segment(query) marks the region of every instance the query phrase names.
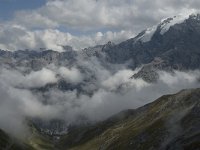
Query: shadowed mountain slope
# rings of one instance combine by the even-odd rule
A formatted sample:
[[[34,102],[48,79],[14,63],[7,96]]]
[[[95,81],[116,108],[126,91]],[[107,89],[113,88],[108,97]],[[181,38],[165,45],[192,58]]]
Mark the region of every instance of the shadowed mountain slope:
[[[149,150],[168,149],[172,150],[183,149],[196,149],[200,147],[200,102],[200,89],[192,89],[190,90],[183,90],[177,94],[171,95],[166,95],[161,97],[152,103],[146,105],[142,107],[135,110],[128,110],[120,113],[112,117],[107,120],[94,125],[72,129],[66,136],[62,138],[61,143],[63,149],[84,150],[95,150],[99,149],[104,150],[112,150],[116,149],[123,150],[123,149],[130,150],[134,149],[137,150]]]

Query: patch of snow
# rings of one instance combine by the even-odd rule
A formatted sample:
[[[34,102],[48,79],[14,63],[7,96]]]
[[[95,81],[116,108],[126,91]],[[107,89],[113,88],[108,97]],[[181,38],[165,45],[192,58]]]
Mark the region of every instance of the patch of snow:
[[[167,32],[170,28],[170,27],[175,25],[176,24],[180,24],[182,23],[192,15],[196,16],[197,15],[193,12],[194,13],[189,12],[191,13],[185,12],[187,13],[183,13],[178,15],[171,18],[168,18],[161,21],[160,26],[161,29],[160,34],[162,35]]]
[[[136,41],[140,41],[144,43],[147,42],[149,42],[152,38],[156,31],[158,27],[161,29],[160,34],[162,35],[166,33],[170,28],[170,27],[175,25],[176,24],[180,24],[182,23],[189,18],[192,17],[195,19],[200,19],[200,17],[198,17],[198,15],[200,12],[200,11],[192,10],[188,11],[186,11],[183,13],[178,15],[171,18],[167,18],[162,20],[160,23],[152,27],[145,30],[143,34],[138,37]]]
[[[146,42],[150,41],[155,32],[156,32],[157,26],[153,26],[153,27],[146,29],[144,34],[140,37],[139,36],[139,40],[143,41],[141,42]]]

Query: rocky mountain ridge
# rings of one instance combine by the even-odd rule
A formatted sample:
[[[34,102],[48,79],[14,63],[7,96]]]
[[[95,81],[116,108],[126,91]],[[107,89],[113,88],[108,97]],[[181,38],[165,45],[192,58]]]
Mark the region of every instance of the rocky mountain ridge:
[[[128,68],[134,69],[139,67],[144,66],[134,77],[138,78],[140,77],[148,81],[153,80],[152,76],[156,75],[156,70],[164,70],[168,71],[173,70],[192,70],[200,68],[200,53],[199,49],[200,45],[200,14],[188,14],[185,16],[175,16],[171,18],[167,18],[157,25],[151,28],[149,28],[140,33],[134,38],[130,39],[119,44],[115,44],[110,42],[104,45],[98,45],[94,47],[86,48],[81,51],[75,51],[70,47],[66,46],[66,52],[60,53],[51,50],[41,51],[43,52],[35,51],[27,51],[29,50],[22,51],[10,52],[1,50],[0,55],[0,60],[1,64],[8,64],[16,66],[27,66],[31,68],[37,70],[42,68],[40,67],[53,63],[59,65],[68,65],[75,64],[77,60],[80,56],[86,59],[94,56],[100,61],[104,63],[119,64],[129,63]]]

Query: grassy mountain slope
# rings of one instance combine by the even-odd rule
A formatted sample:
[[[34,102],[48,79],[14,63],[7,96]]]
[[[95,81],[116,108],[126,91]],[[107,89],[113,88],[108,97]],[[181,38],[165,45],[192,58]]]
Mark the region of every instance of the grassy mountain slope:
[[[74,127],[69,130],[68,134],[64,136],[58,141],[53,140],[52,137],[43,135],[32,125],[30,125],[32,135],[23,141],[18,140],[9,136],[4,131],[0,130],[0,149],[15,150],[133,150],[175,150],[198,150],[200,147],[200,89],[192,89],[190,90],[183,90],[176,94],[163,96],[151,103],[137,109],[124,111],[106,120],[93,125],[87,125],[80,127]]]
[[[176,94],[163,96],[152,103],[144,106],[135,110],[123,112],[107,120],[96,125],[81,128],[72,130],[67,136],[63,138],[60,144],[63,149],[80,150],[95,150],[99,149],[104,150],[130,150],[147,150],[168,149],[172,150],[183,149],[196,149],[200,147],[200,89],[195,89],[191,90],[184,90]]]

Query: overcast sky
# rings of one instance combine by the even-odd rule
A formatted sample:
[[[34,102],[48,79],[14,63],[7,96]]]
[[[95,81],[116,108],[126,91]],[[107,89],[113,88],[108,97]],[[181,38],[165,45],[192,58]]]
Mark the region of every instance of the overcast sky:
[[[0,0],[0,49],[10,50],[27,49],[32,49],[47,48],[62,51],[61,45],[72,45],[75,49],[79,49],[98,44],[103,44],[108,41],[112,41],[117,43],[129,38],[133,37],[139,32],[144,29],[160,22],[161,19],[176,15],[184,12],[192,12],[200,8],[200,1],[198,0],[153,0]]]

